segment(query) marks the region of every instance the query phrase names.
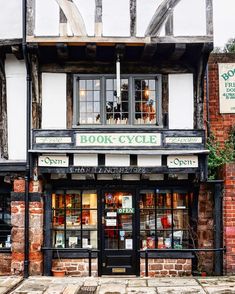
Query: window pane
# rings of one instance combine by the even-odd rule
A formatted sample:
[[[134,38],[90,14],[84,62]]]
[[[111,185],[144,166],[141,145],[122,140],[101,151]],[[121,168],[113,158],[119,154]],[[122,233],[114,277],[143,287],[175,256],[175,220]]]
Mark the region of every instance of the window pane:
[[[107,79],[106,82],[106,90],[114,90],[113,83],[113,79]]]
[[[10,248],[11,246],[11,214],[10,195],[8,194],[0,194],[0,245],[1,247]]]
[[[97,231],[83,231],[82,234],[82,248],[98,249],[97,248]]]
[[[67,230],[66,235],[66,247],[71,248],[81,248],[81,231],[71,230]]]
[[[80,80],[79,83],[80,88],[79,95],[79,108],[78,106],[79,114],[79,123],[82,124],[99,124],[100,122],[100,80]]]

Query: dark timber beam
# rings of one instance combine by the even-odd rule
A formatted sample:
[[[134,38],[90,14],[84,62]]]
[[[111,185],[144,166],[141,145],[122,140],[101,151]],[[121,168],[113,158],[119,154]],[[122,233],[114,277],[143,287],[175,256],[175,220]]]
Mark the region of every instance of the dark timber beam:
[[[102,36],[102,29],[103,31],[102,24],[102,0],[95,0],[95,36]]]
[[[157,44],[146,44],[144,47],[144,48],[141,58],[144,61],[150,61],[153,57],[156,52],[157,48]]]
[[[23,58],[22,46],[20,45],[12,45],[11,48],[12,53],[13,53],[18,60],[22,60]]]
[[[213,35],[213,8],[212,1],[214,0],[206,0],[206,31],[207,35]]]
[[[68,59],[69,55],[68,51],[68,47],[67,44],[62,43],[58,43],[57,45],[56,43],[57,55],[59,59],[64,61]]]
[[[173,53],[170,55],[170,59],[173,60],[178,60],[182,57],[185,52],[186,48],[186,44],[180,44],[177,43],[173,45],[175,46]]]
[[[136,0],[130,0],[130,35],[132,36],[136,36]]]
[[[97,47],[95,43],[89,43],[91,44],[87,44],[85,51],[86,51],[86,56],[88,60],[95,60],[96,58]]]
[[[167,19],[165,26],[165,35],[168,36],[173,36],[173,27],[174,29],[173,24],[173,12],[171,11]]]
[[[160,31],[162,26],[172,12],[172,9],[182,0],[164,0],[158,7],[151,20],[149,24],[145,33],[145,36],[156,36],[158,35]]]
[[[126,48],[125,44],[117,44],[115,49],[116,51],[116,55],[118,55],[121,60],[123,60],[125,56],[125,52]]]

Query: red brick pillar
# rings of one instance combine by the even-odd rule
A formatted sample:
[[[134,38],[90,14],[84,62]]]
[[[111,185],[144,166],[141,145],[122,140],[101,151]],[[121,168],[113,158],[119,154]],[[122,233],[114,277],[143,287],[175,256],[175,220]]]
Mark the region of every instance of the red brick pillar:
[[[11,234],[12,244],[12,252],[11,273],[14,275],[23,275],[24,267],[24,232],[25,204],[24,200],[25,190],[25,182],[22,178],[22,180],[15,180],[13,190],[14,190],[11,194],[12,201],[11,202],[11,218],[12,230]]]
[[[29,275],[38,275],[42,274],[43,264],[43,258],[41,250],[43,243],[43,209],[42,192],[41,183],[37,181],[30,182],[29,192]],[[25,227],[24,222],[25,204],[24,200],[25,194],[25,184],[24,180],[14,180],[14,192],[12,193],[12,197],[13,201],[11,202],[12,218],[12,259],[11,270],[12,274],[23,274],[24,268],[24,248],[25,244],[24,239],[24,231]],[[14,201],[17,199],[19,201]]]
[[[198,224],[197,228],[198,242],[198,248],[210,249],[214,247],[214,204],[212,187],[209,185],[201,184],[199,193],[198,204]],[[213,268],[214,256],[213,252],[201,252],[197,254],[198,262],[198,270],[207,272],[209,274],[213,274]]]
[[[224,273],[230,275],[235,274],[235,217],[235,163],[225,164],[222,175],[224,180],[224,186],[223,209],[223,215],[224,237],[224,244],[226,247],[226,252],[224,255]]]

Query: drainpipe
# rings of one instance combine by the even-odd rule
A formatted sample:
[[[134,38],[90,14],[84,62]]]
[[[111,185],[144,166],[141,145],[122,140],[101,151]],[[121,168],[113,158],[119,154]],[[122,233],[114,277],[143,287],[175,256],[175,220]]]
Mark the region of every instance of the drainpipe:
[[[209,73],[208,66],[207,64],[206,71],[206,106],[207,110],[206,115],[207,131],[207,135],[209,138],[210,134],[210,120],[209,105]]]
[[[30,171],[31,163],[30,156],[29,152],[31,144],[31,82],[31,77],[30,64],[26,39],[27,19],[27,0],[22,0],[22,23],[23,37],[22,44],[23,54],[25,62],[26,68],[26,80],[27,94],[26,92],[27,97],[26,108],[27,106],[26,113],[26,164],[25,187],[25,229],[24,238],[25,242],[24,255],[24,276],[26,279],[29,275],[29,189]]]

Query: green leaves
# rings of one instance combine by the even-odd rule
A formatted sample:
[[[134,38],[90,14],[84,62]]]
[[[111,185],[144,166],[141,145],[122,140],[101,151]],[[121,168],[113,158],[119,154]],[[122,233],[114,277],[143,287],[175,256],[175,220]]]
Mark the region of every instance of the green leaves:
[[[213,180],[217,178],[218,171],[219,167],[220,167],[226,163],[227,163],[231,162],[235,160],[235,125],[231,130],[231,131],[228,138],[225,142],[223,147],[219,142],[218,142],[213,134],[209,137],[206,145],[209,151],[208,162],[208,167],[209,179]]]

